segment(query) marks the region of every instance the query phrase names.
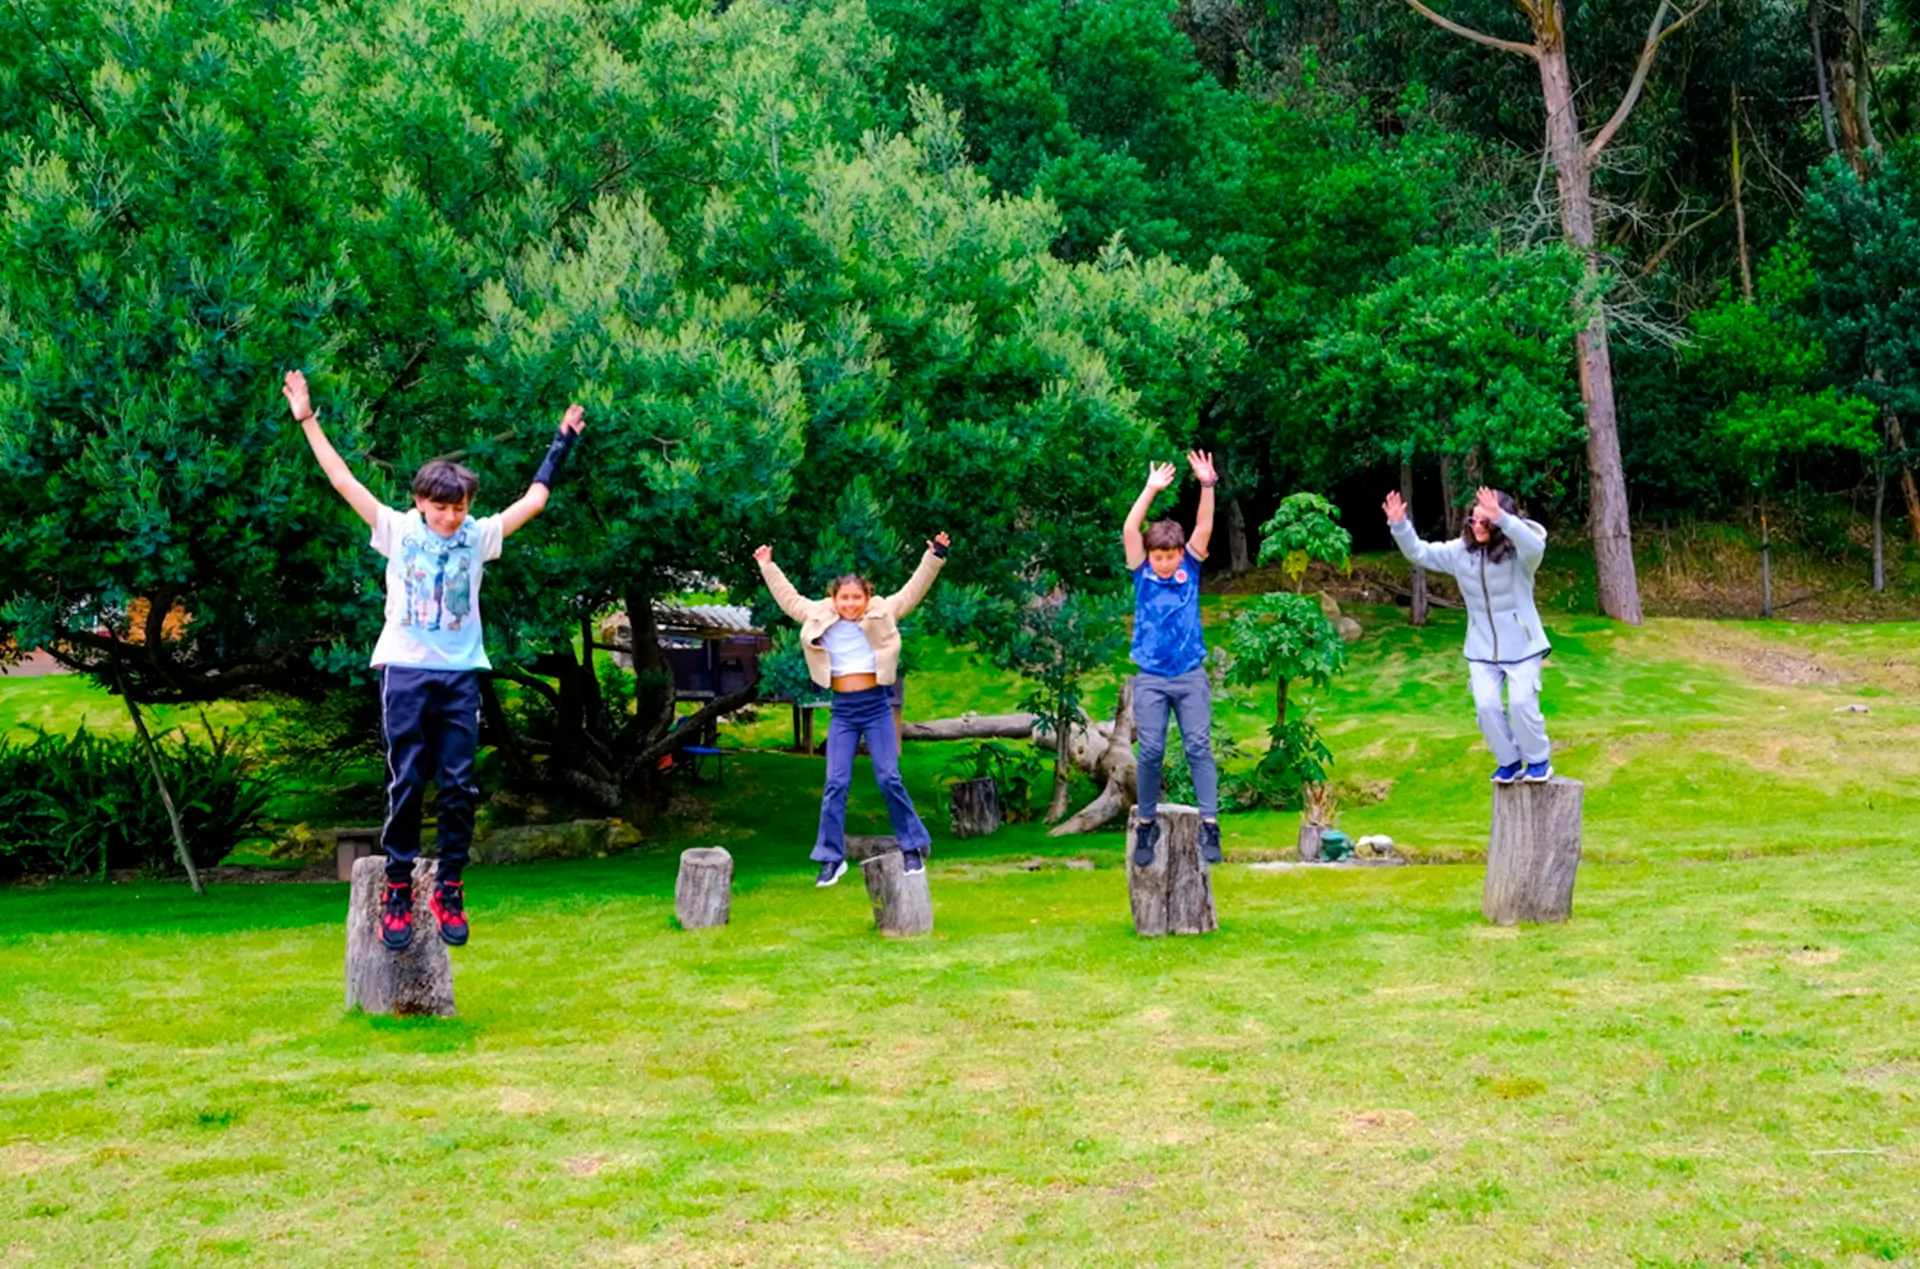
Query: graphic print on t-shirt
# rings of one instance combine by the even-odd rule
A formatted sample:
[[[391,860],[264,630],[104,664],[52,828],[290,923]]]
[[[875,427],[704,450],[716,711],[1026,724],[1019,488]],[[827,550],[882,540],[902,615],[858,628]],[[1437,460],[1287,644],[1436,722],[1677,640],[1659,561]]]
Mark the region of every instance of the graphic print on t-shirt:
[[[469,525],[463,524],[451,538],[443,538],[424,527],[403,537],[401,545],[401,573],[405,591],[405,605],[401,625],[424,631],[459,631],[473,607],[472,586],[474,547]]]

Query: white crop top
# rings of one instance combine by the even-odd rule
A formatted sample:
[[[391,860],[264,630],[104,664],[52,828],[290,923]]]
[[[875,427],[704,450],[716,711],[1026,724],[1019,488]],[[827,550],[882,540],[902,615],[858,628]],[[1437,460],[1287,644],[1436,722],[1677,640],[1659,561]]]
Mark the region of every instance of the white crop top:
[[[827,628],[818,641],[829,653],[832,676],[872,674],[876,671],[875,655],[867,636],[858,624],[842,619]]]

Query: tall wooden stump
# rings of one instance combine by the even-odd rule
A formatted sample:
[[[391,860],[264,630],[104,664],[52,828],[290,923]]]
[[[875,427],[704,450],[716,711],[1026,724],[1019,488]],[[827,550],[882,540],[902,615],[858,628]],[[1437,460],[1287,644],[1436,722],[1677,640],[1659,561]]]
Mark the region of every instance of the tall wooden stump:
[[[676,916],[682,928],[690,930],[723,926],[729,922],[733,862],[729,852],[722,847],[689,849],[682,852],[675,893]]]
[[[1487,920],[1503,925],[1564,921],[1570,916],[1575,879],[1581,852],[1583,783],[1556,776],[1546,783],[1495,785],[1483,909]]]
[[[1002,821],[1002,810],[996,783],[991,777],[954,783],[951,787],[951,823],[954,837],[964,839],[985,836],[997,831]]]
[[[905,872],[903,858],[896,839],[890,836],[850,837],[846,844],[848,858],[860,864],[873,910],[876,929],[889,936],[910,936],[930,933],[934,926],[927,869],[911,874]]]
[[[438,866],[431,859],[416,859],[413,876],[414,934],[409,949],[396,953],[384,947],[379,927],[387,861],[383,855],[356,860],[353,866],[349,909],[346,925],[346,1006],[372,1014],[452,1016],[455,1011],[451,962],[446,946],[439,940],[436,921],[429,906]]]
[[[1218,923],[1211,887],[1210,866],[1199,856],[1199,813],[1196,807],[1162,803],[1158,808],[1159,837],[1153,864],[1141,869],[1133,863],[1134,832],[1138,807],[1129,807],[1125,854],[1133,923],[1138,936],[1156,937],[1168,934],[1199,934],[1217,930]]]

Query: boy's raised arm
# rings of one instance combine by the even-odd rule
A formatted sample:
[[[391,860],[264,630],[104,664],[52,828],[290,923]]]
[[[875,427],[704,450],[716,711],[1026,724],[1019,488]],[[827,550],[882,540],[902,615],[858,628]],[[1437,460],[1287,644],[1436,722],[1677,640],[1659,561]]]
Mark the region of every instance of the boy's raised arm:
[[[548,502],[552,486],[572,446],[584,428],[584,408],[576,402],[568,407],[545,456],[527,492],[501,512],[502,537],[510,536],[542,511]]]
[[[1202,485],[1194,529],[1188,540],[1189,551],[1197,558],[1204,561],[1208,557],[1215,516],[1215,487],[1218,478],[1210,453],[1195,450],[1187,455],[1191,470]]]
[[[1138,568],[1146,561],[1146,550],[1142,533],[1142,526],[1154,500],[1160,492],[1172,485],[1176,470],[1171,463],[1151,463],[1149,477],[1143,490],[1130,510],[1123,526],[1127,566],[1130,571]]]
[[[310,447],[332,486],[370,527],[376,527],[382,505],[355,477],[325,435],[312,408],[308,386],[301,370],[287,372],[283,382],[283,394],[296,421],[300,424]]]

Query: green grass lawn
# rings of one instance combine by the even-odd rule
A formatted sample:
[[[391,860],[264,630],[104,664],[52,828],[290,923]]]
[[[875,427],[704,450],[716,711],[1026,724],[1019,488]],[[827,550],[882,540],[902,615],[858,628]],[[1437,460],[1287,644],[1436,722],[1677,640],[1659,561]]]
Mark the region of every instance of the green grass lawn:
[[[1916,629],[1654,622],[1640,631],[1561,618],[1547,701],[1560,767],[1587,782],[1587,865],[1566,927],[1499,931],[1479,919],[1479,870],[1456,864],[1353,872],[1219,869],[1220,932],[1203,939],[1142,942],[1129,933],[1118,835],[1053,840],[1034,824],[936,848],[934,937],[898,944],[875,936],[857,876],[820,893],[807,864],[820,761],[774,751],[786,711],[733,731],[725,786],[690,789],[640,852],[609,859],[475,871],[475,943],[456,954],[460,1016],[447,1022],[370,1020],[341,1010],[342,886],[232,886],[196,901],[173,882],[0,888],[0,1264],[899,1265],[1861,1265],[1920,1260],[1920,955],[1907,872],[1920,862]],[[1472,726],[1455,613],[1416,633],[1375,610],[1348,675],[1318,703],[1347,793],[1343,827],[1390,833],[1429,860],[1467,859],[1484,847],[1487,759]],[[962,651],[924,642],[909,697],[913,715],[1012,708],[1019,688]],[[676,851],[717,842],[739,860],[733,925],[688,935],[670,921]],[[1291,815],[1232,816],[1229,855],[1279,854],[1295,833]],[[1235,692],[1215,716],[1245,746],[1258,740],[1269,701]],[[925,810],[951,746],[912,746],[907,771]],[[854,831],[885,831],[871,784],[856,784]],[[0,725],[26,709],[7,685]]]

